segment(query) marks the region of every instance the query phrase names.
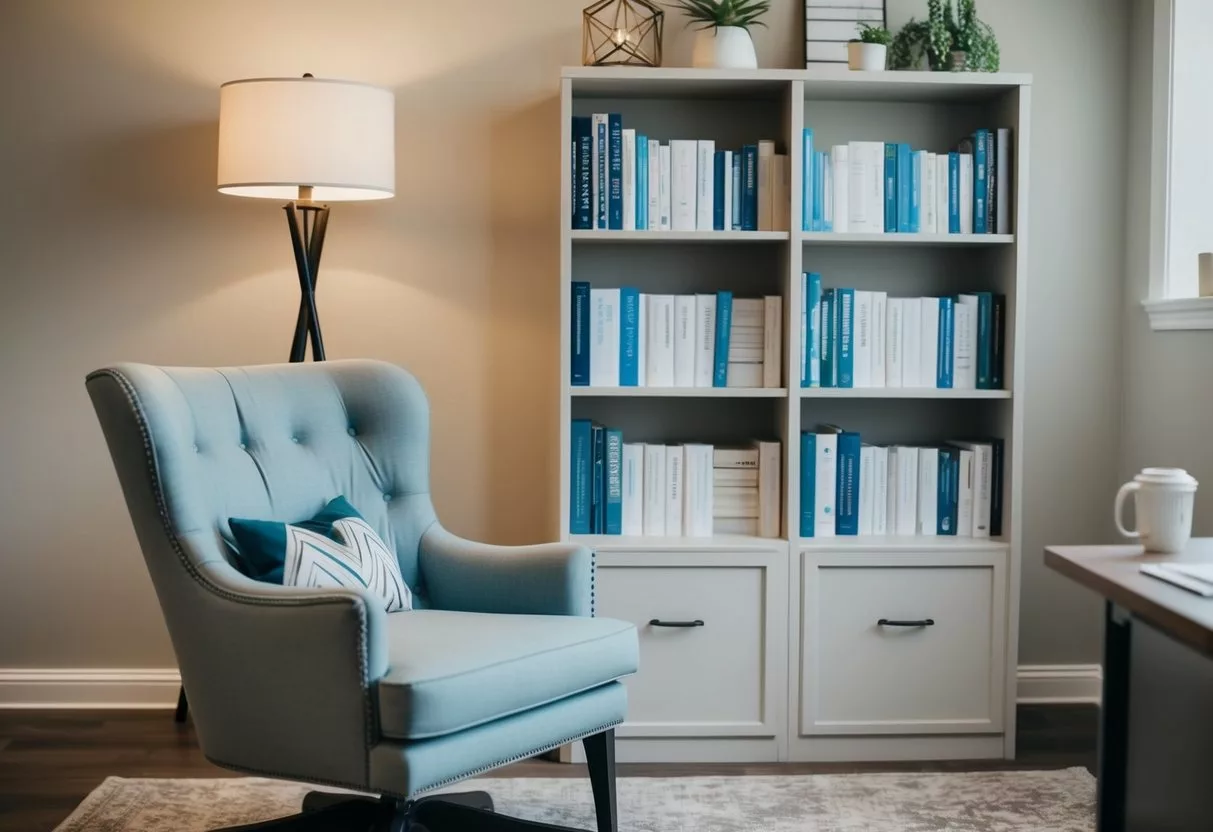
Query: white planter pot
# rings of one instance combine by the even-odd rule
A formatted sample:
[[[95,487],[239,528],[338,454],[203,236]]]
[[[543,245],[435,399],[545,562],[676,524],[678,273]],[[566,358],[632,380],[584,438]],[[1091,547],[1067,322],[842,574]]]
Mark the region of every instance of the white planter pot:
[[[848,62],[850,70],[873,72],[886,70],[887,46],[883,44],[866,43],[858,41],[848,42]]]
[[[692,56],[692,66],[696,68],[741,69],[758,69],[758,63],[752,40],[748,31],[740,27],[716,27],[698,31],[696,35]]]

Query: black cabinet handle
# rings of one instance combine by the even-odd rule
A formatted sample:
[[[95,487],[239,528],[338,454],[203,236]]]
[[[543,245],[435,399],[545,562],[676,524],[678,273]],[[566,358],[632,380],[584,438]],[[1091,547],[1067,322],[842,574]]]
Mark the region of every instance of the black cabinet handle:
[[[691,621],[663,621],[659,619],[653,619],[649,621],[649,625],[657,627],[684,628],[692,628],[705,626],[705,621],[698,619]]]
[[[934,625],[935,621],[929,618],[918,620],[894,620],[882,618],[877,621],[877,626],[888,627],[925,627]]]

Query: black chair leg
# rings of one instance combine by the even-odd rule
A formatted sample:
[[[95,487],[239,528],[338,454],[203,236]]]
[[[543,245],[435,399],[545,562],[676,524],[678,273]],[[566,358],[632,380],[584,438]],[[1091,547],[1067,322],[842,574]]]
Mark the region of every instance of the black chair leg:
[[[188,712],[188,703],[183,685],[179,690],[179,695],[174,717],[175,723],[185,723]]]
[[[616,793],[615,753],[614,730],[610,729],[601,733],[586,737],[582,740],[586,756],[595,804],[598,832],[618,832],[618,818]]]

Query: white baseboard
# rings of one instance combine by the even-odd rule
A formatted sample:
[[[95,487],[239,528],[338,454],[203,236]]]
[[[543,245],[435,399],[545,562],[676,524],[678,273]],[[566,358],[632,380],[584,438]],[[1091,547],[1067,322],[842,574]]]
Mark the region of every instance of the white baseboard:
[[[56,709],[166,709],[175,707],[180,680],[177,669],[0,669],[0,709]],[[1102,672],[1100,665],[1021,665],[1017,674],[1017,701],[1022,704],[1100,703]]]
[[[176,705],[181,676],[175,668],[159,669],[0,669],[0,709],[167,709]]]
[[[1017,700],[1019,704],[1099,704],[1101,700],[1102,684],[1102,667],[1096,664],[1088,665],[1022,665],[1018,667],[1017,680]]]

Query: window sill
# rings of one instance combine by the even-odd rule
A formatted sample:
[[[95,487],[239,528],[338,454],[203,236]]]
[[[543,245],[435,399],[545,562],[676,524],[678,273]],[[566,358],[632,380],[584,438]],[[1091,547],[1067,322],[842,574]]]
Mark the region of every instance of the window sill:
[[[1175,299],[1151,299],[1142,301],[1142,305],[1149,316],[1151,329],[1155,331],[1200,330],[1213,330],[1213,297]]]

